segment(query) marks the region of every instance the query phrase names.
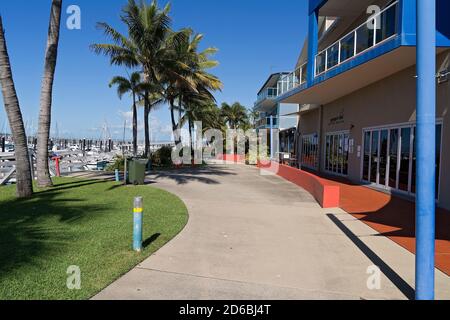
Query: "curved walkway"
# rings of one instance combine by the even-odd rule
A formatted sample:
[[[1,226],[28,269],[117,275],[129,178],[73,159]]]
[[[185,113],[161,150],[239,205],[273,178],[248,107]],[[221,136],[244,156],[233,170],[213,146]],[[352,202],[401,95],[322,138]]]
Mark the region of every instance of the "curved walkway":
[[[414,256],[387,238],[378,236],[371,228],[339,209],[322,209],[306,191],[274,175],[261,175],[258,169],[242,165],[217,166],[193,170],[172,171],[148,177],[155,187],[162,188],[179,196],[186,203],[191,217],[184,231],[166,246],[100,293],[93,299],[379,299],[404,299],[413,294],[414,268]],[[380,290],[369,290],[367,284],[369,276],[368,268],[374,265],[379,266],[382,272]],[[437,275],[437,298],[450,298],[450,279],[439,271]]]

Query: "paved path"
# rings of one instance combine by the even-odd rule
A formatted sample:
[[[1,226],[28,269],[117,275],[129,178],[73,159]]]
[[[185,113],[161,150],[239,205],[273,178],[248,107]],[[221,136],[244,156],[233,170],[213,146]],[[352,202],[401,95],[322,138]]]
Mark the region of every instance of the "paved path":
[[[374,230],[341,210],[323,210],[306,191],[276,176],[261,175],[259,170],[241,165],[229,165],[200,169],[194,172],[189,170],[155,175],[148,177],[154,182],[153,186],[167,190],[179,196],[187,205],[190,216],[189,224],[175,239],[127,274],[97,295],[94,299],[379,299],[405,299],[407,295],[411,295],[414,278],[414,256],[387,238],[378,236]],[[380,290],[369,290],[367,286],[367,268],[377,264],[383,271]],[[450,298],[450,279],[439,271],[437,275],[438,298]]]

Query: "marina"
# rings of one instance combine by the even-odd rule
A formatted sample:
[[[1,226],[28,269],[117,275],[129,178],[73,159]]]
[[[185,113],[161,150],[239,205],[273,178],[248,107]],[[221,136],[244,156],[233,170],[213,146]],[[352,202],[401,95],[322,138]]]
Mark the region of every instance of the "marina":
[[[50,148],[49,153],[49,167],[51,176],[64,175],[75,172],[90,171],[103,171],[119,157],[132,157],[132,143],[110,139],[101,140],[87,139],[51,139],[49,143]],[[0,139],[0,185],[12,184],[16,182],[15,175],[15,150],[14,143],[10,135],[3,134]],[[36,137],[30,137],[28,146],[32,169],[32,175],[36,178]],[[173,147],[173,142],[155,142],[150,144],[150,151],[155,152],[163,147]],[[144,148],[144,144],[138,144],[138,154],[143,152]],[[58,171],[56,168],[56,161],[58,161]]]

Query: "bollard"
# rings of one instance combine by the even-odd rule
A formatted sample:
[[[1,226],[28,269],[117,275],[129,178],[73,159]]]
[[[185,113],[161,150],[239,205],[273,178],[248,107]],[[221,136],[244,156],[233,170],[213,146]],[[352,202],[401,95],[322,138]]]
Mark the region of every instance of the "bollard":
[[[134,216],[134,220],[133,225],[134,223],[133,240],[133,250],[137,252],[141,252],[142,251],[143,225],[142,227],[143,217],[143,198],[141,197],[136,197],[134,200],[134,210],[133,214]]]
[[[61,176],[60,169],[60,158],[58,157],[53,157],[53,159],[55,162],[55,171],[56,171],[55,173],[57,177],[60,177]]]
[[[115,178],[116,182],[120,182],[119,171],[117,168],[115,171]]]

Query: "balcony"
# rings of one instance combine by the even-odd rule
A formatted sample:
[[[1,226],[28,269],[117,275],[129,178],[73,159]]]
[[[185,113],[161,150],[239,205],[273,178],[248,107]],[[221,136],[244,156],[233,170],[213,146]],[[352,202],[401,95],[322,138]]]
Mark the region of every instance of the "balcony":
[[[273,99],[277,98],[278,94],[278,92],[277,88],[267,88],[258,94],[256,104],[268,99]]]
[[[314,74],[308,74],[308,80],[306,85],[295,87],[287,91],[281,90],[277,99],[278,103],[306,105],[326,105],[336,100],[389,77],[408,68],[412,68],[416,63],[416,10],[415,1],[393,1],[379,12],[368,19],[361,18],[368,4],[372,4],[373,0],[361,0],[357,1],[345,0],[320,0],[320,11],[310,15],[309,19],[312,26],[317,16],[341,17],[342,25],[337,24],[323,40],[332,40],[319,48],[318,54],[310,52],[308,71]],[[437,46],[436,53],[439,54],[450,48],[450,30],[448,26],[448,18],[445,14],[450,5],[448,0],[438,0],[437,5],[438,19],[436,32]],[[319,39],[317,34],[308,34],[309,43],[314,43]],[[356,20],[363,24],[356,23],[353,27],[349,27]],[[353,30],[348,32],[343,30]]]
[[[259,129],[270,129],[270,117],[266,117],[261,119],[256,122],[256,127]],[[273,117],[273,128],[278,128],[279,120],[277,117]]]
[[[284,76],[278,81],[277,88],[279,95],[281,95],[305,83],[306,83],[307,77],[307,63],[305,63],[298,68],[293,72],[289,74]]]
[[[268,111],[273,107],[274,107],[276,103],[275,100],[278,96],[278,92],[277,88],[268,88],[261,91],[258,95],[257,100],[254,105],[255,109],[262,111]]]
[[[317,54],[315,60],[315,77],[319,76],[361,54],[397,35],[397,31],[398,27],[397,23],[398,1],[396,1],[377,14],[372,16],[370,19],[337,41],[327,48]]]

